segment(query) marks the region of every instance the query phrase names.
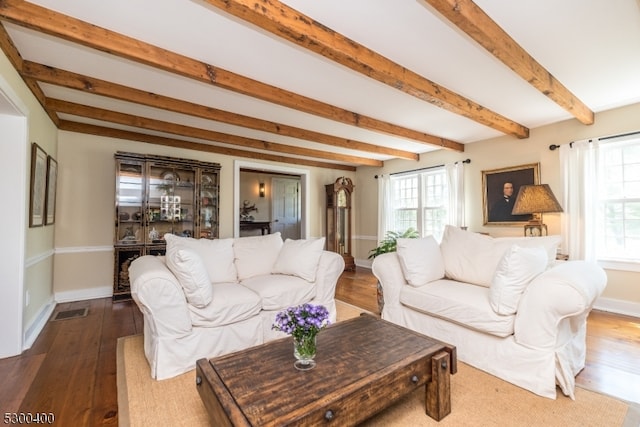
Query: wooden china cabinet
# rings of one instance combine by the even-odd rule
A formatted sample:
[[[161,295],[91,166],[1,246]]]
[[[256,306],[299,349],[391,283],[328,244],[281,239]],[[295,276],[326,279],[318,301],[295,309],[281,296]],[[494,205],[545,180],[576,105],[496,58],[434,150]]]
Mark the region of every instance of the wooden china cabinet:
[[[343,258],[345,262],[345,270],[351,271],[355,271],[355,262],[352,253],[352,242],[351,238],[352,230],[352,195],[354,187],[351,179],[346,177],[340,177],[332,184],[326,185],[326,216],[327,250],[339,253]]]
[[[131,262],[142,255],[164,255],[166,246],[163,236],[168,233],[188,237],[213,239],[219,237],[219,164],[161,156],[116,152],[115,157],[116,167],[114,261],[114,273],[113,300],[130,299],[130,287],[128,269]]]

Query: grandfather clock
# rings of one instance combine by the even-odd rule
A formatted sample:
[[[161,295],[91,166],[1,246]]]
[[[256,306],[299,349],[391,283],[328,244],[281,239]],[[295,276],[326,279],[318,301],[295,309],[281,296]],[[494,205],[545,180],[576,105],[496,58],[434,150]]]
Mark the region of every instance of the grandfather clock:
[[[326,201],[327,213],[326,211],[327,250],[339,253],[343,258],[345,262],[345,270],[354,271],[355,267],[354,257],[351,255],[352,247],[351,237],[352,229],[352,214],[351,210],[352,196],[354,186],[350,178],[344,177],[339,177],[334,184],[326,185]]]

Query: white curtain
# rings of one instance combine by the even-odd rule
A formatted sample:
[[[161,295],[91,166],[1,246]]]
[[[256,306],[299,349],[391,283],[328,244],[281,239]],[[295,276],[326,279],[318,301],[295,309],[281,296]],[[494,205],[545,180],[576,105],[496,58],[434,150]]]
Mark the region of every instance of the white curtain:
[[[562,173],[563,199],[564,214],[562,216],[562,224],[563,248],[571,259],[582,259],[596,261],[596,228],[598,212],[597,196],[598,188],[598,161],[600,142],[596,139],[579,141],[560,146],[560,161]]]
[[[445,165],[445,170],[447,179],[448,195],[448,213],[449,217],[448,221],[450,225],[461,227],[466,227],[465,210],[464,172],[464,163],[461,161]]]
[[[390,181],[390,177],[388,174],[378,176],[378,227],[377,234],[378,242],[382,241],[385,237],[388,230],[392,230],[393,226],[393,212],[391,198]]]

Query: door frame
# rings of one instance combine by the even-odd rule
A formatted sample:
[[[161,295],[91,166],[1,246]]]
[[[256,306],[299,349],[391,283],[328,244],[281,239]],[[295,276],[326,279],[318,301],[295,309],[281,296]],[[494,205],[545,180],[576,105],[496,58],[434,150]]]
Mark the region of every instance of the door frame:
[[[258,170],[267,173],[283,173],[300,177],[300,193],[301,215],[300,234],[303,239],[309,239],[309,220],[308,216],[310,211],[308,192],[307,188],[310,180],[310,170],[302,169],[279,165],[268,164],[243,160],[234,160],[233,208],[234,222],[233,231],[233,235],[236,239],[240,234],[240,169],[247,169]]]
[[[0,227],[0,231],[7,242],[13,242],[1,251],[0,263],[3,285],[0,290],[0,358],[8,357],[20,354],[24,348],[24,288],[25,266],[27,199],[28,130],[28,108],[23,104],[7,82],[0,75],[0,121],[2,125],[4,141],[0,148],[0,178],[4,182],[11,182],[3,194],[6,204],[12,208],[6,210]]]

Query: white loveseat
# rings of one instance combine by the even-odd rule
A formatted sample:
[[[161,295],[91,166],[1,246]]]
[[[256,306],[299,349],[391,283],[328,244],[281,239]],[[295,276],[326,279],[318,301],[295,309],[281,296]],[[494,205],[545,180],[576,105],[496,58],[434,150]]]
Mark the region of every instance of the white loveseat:
[[[559,236],[516,238],[494,238],[448,226],[439,245],[433,237],[421,239],[399,239],[397,252],[380,255],[374,259],[372,269],[382,288],[384,301],[382,318],[456,346],[459,360],[542,396],[556,399],[556,383],[564,394],[574,398],[575,377],[585,366],[586,342],[586,320],[594,302],[606,286],[606,274],[594,263],[575,261],[556,262],[555,257]]]
[[[325,238],[310,240],[282,240],[279,232],[271,235],[213,240],[185,238],[165,234],[167,246],[166,256],[143,256],[132,262],[129,269],[132,297],[142,312],[144,320],[144,348],[153,379],[166,379],[193,369],[197,359],[216,356],[247,348],[285,335],[271,329],[276,313],[288,307],[309,302],[323,305],[329,310],[331,322],[336,321],[335,289],[337,281],[344,268],[343,258],[336,253],[323,251]]]

